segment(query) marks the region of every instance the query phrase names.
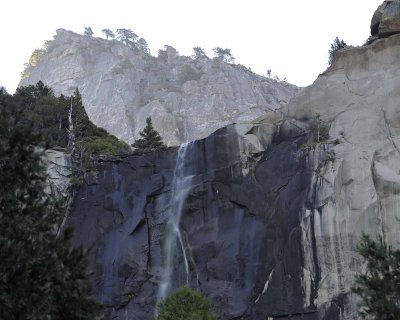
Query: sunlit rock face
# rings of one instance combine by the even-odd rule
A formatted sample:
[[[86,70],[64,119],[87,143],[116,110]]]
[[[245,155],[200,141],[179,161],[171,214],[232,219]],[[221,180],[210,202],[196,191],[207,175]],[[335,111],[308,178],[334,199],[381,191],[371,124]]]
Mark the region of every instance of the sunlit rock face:
[[[346,49],[338,52],[331,67],[291,102],[287,109],[287,116],[301,126],[303,119],[320,119],[328,125],[330,140],[337,142],[329,147],[333,160],[322,163],[318,170],[316,193],[314,204],[316,210],[312,212],[318,265],[319,292],[316,304],[322,306],[330,303],[333,309],[341,309],[342,319],[351,319],[357,311],[354,296],[349,292],[356,273],[360,272],[360,257],[354,253],[354,247],[362,232],[374,235],[382,235],[390,244],[398,246],[400,238],[399,212],[400,204],[399,190],[400,172],[400,107],[398,102],[400,98],[400,35],[394,35],[387,38],[378,40],[371,45],[358,48]],[[312,270],[313,265],[310,261],[305,269]]]
[[[280,82],[257,75],[242,66],[228,64],[216,59],[202,57],[195,59],[179,55],[174,48],[168,46],[162,50],[157,58],[130,48],[118,41],[83,36],[59,28],[53,41],[49,42],[45,50],[36,50],[23,74],[20,86],[34,84],[40,80],[54,89],[55,93],[71,94],[76,88],[80,90],[87,113],[92,121],[127,142],[133,142],[145,125],[146,117],[151,116],[155,127],[160,133],[168,145],[178,145],[183,142],[204,138],[216,130],[230,123],[252,120],[289,102],[299,88],[284,82]]]
[[[63,150],[49,149],[44,152],[44,156],[43,160],[46,168],[47,173],[47,177],[46,192],[50,193],[60,198],[70,201],[69,197],[71,193],[70,186],[71,188],[70,180],[73,174],[71,157]]]
[[[363,47],[344,49],[337,53],[331,67],[318,77],[313,85],[302,90],[286,107],[266,113],[256,121],[228,126],[193,144],[185,162],[191,177],[190,189],[186,194],[179,226],[186,258],[177,244],[171,284],[175,288],[189,280],[189,285],[202,291],[211,298],[221,319],[306,319],[333,320],[357,318],[357,298],[350,292],[355,275],[363,269],[362,260],[353,250],[362,232],[383,236],[391,245],[398,246],[400,239],[399,225],[400,209],[400,35],[394,35]],[[95,291],[98,298],[109,306],[107,313],[108,319],[147,319],[154,314],[157,295],[164,271],[165,243],[168,231],[174,174],[177,158],[177,147],[139,157],[139,156],[111,160],[103,159],[99,162],[97,178],[80,189],[67,223],[76,227],[74,242],[92,248],[91,265],[95,275]],[[184,261],[189,261],[188,277]]]

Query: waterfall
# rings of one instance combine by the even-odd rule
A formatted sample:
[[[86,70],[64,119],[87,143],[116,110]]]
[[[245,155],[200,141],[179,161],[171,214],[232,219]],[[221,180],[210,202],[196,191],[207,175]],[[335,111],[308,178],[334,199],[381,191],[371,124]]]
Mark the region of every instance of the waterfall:
[[[192,183],[193,175],[189,174],[188,169],[190,166],[190,157],[193,143],[184,143],[179,148],[176,161],[173,179],[171,185],[171,197],[168,215],[168,220],[164,234],[163,267],[164,267],[161,280],[159,287],[157,299],[157,304],[165,298],[171,288],[171,281],[174,264],[174,258],[176,249],[179,248],[182,253],[186,275],[186,284],[189,285],[189,265],[182,237],[179,227],[183,207],[186,199],[192,187]]]

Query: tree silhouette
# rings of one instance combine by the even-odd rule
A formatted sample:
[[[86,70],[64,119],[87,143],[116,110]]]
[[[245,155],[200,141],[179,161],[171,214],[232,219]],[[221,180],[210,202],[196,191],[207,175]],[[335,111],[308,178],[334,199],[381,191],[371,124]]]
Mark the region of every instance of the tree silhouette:
[[[138,38],[138,37],[132,30],[128,29],[122,29],[117,29],[116,34],[117,32],[117,40],[118,40],[124,43],[128,46],[132,48],[135,47],[135,44]]]
[[[84,35],[87,36],[92,37],[94,33],[91,28],[92,27],[85,27]]]
[[[102,32],[106,35],[106,39],[107,41],[110,37],[111,39],[115,37],[115,35],[112,30],[108,29],[103,29]]]
[[[197,59],[197,58],[206,56],[204,49],[200,47],[194,47],[193,50],[193,55],[191,56],[193,59]]]
[[[145,153],[156,150],[167,146],[162,142],[162,138],[158,132],[154,128],[152,124],[151,117],[146,118],[146,127],[139,133],[142,138],[135,141],[132,145],[134,152],[141,153]]]
[[[224,49],[220,47],[217,47],[213,49],[216,58],[217,58],[224,62],[229,63],[234,63],[235,61],[235,60],[231,53],[230,49],[226,48]]]
[[[149,51],[148,45],[145,39],[141,38],[136,42],[136,47],[141,51],[146,54],[150,54],[150,49]]]
[[[334,57],[337,51],[338,51],[348,46],[347,45],[343,40],[341,40],[337,37],[336,37],[331,45],[331,49],[329,50],[328,61],[329,64],[332,64]]]

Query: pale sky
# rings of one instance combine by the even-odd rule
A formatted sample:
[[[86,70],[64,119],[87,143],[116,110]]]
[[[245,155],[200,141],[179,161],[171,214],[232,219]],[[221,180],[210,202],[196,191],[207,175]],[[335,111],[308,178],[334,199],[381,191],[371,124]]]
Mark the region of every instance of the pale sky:
[[[95,37],[104,37],[101,29],[108,28],[114,31],[119,28],[130,29],[148,42],[152,54],[157,55],[159,49],[166,44],[174,47],[181,55],[191,55],[193,46],[203,47],[209,57],[213,56],[212,49],[217,46],[230,49],[238,64],[242,64],[259,74],[265,75],[268,69],[272,69],[272,74],[299,86],[309,85],[327,68],[328,50],[336,35],[350,45],[357,46],[363,44],[370,34],[370,22],[375,9],[384,1],[380,0],[338,0],[334,1],[318,0],[287,0],[283,1],[257,0],[204,0],[200,1],[184,0],[115,0],[105,1],[77,0],[2,0],[1,7],[0,31],[2,29],[0,56],[0,86],[4,86],[12,94],[19,82],[24,63],[27,62],[33,50],[42,46],[45,40],[53,39],[57,28],[62,28],[82,34],[85,26],[91,26]]]

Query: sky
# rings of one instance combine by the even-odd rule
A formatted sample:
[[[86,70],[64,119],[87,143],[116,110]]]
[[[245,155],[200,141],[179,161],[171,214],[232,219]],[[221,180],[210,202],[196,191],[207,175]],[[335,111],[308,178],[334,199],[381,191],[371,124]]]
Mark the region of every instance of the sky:
[[[53,39],[57,29],[62,28],[83,34],[84,28],[90,26],[94,32],[94,37],[105,37],[101,30],[105,28],[115,31],[120,28],[130,29],[139,36],[146,40],[153,55],[166,45],[174,47],[182,55],[191,55],[193,47],[203,47],[209,58],[213,56],[213,47],[229,48],[237,63],[244,65],[259,74],[266,75],[269,68],[273,75],[299,86],[306,86],[312,84],[319,74],[327,68],[328,53],[330,45],[337,36],[349,45],[357,46],[363,44],[370,34],[370,21],[375,10],[384,1],[380,0],[338,0],[334,1],[320,0],[287,0],[283,1],[261,0],[129,0],[96,1],[88,0],[4,0],[1,6],[2,16],[0,20],[0,27],[2,31],[0,55],[0,86],[5,86],[8,92],[13,93],[18,85],[21,73],[32,52],[43,45],[44,41]]]

